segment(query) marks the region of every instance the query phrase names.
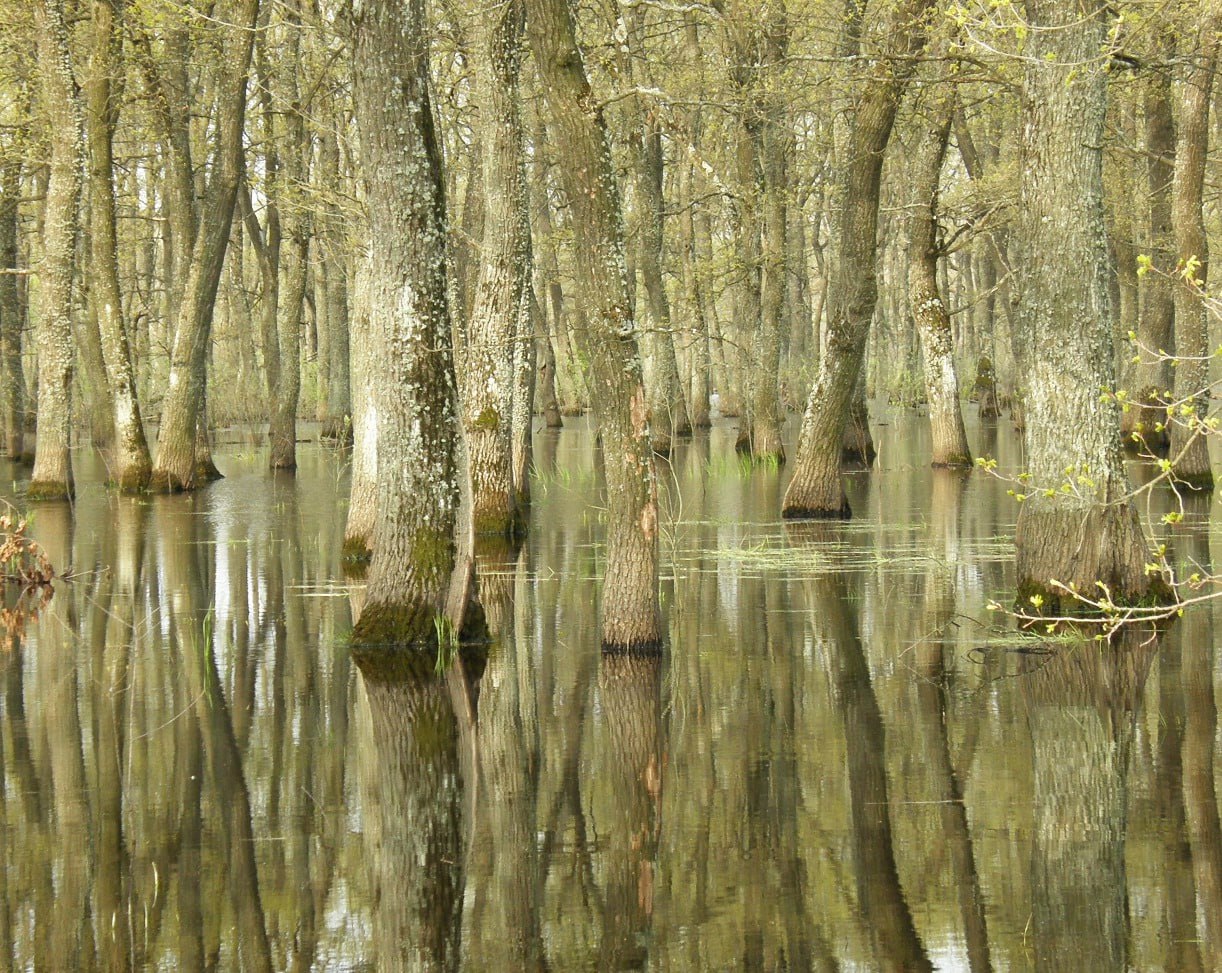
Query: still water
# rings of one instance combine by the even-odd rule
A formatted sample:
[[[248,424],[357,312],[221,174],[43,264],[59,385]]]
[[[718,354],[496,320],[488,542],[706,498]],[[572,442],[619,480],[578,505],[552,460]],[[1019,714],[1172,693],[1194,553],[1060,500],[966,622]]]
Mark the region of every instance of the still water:
[[[362,677],[345,645],[362,593],[339,570],[348,476],[344,454],[305,446],[296,478],[267,473],[265,450],[231,435],[216,457],[227,478],[194,496],[127,501],[104,491],[101,466],[82,452],[76,509],[37,507],[33,530],[57,566],[73,572],[34,622],[0,642],[0,957],[10,970],[1082,970],[1222,969],[1222,832],[1218,813],[1215,608],[1194,610],[1157,643],[1142,634],[1114,652],[1017,636],[986,604],[1009,598],[1014,508],[1003,481],[928,470],[925,420],[894,414],[878,427],[879,466],[850,480],[854,522],[796,528],[777,519],[786,471],[740,467],[728,425],[681,447],[664,470],[663,599],[671,639],[662,658],[602,657],[595,618],[603,559],[595,446],[582,422],[538,438],[531,531],[525,550],[481,552],[481,596],[496,637],[487,654],[432,678]],[[1165,538],[1180,560],[1212,564],[1207,503]],[[974,447],[1016,470],[1019,446],[1007,426],[971,430]]]

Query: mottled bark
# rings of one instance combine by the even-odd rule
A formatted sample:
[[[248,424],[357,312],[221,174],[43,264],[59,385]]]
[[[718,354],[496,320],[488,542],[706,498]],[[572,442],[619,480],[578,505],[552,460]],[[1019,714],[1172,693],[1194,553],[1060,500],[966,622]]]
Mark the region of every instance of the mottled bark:
[[[230,233],[230,228],[242,170],[246,89],[260,0],[237,0],[226,12],[223,35],[214,127],[216,146],[202,203],[193,225],[194,236],[189,246],[181,239],[176,246],[181,260],[189,253],[189,266],[175,268],[183,278],[181,296],[176,309],[168,388],[163,405],[162,420],[150,487],[156,491],[171,492],[194,489],[201,481],[198,473],[203,457],[197,456],[198,429],[205,397],[206,365],[214,305]],[[205,468],[212,468],[204,428]],[[185,177],[184,194],[191,184],[189,172]],[[189,199],[194,209],[194,189]],[[175,205],[188,206],[186,199]]]
[[[48,121],[51,157],[43,226],[43,263],[41,277],[40,317],[35,328],[39,364],[36,449],[34,466],[27,494],[29,499],[64,499],[72,496],[73,486],[70,452],[73,363],[72,294],[74,249],[78,225],[84,151],[82,111],[76,97],[63,0],[39,0],[35,7],[38,59],[43,106]]]
[[[360,130],[370,218],[369,318],[375,351],[381,357],[371,399],[377,414],[377,513],[365,605],[353,633],[353,643],[364,646],[435,643],[455,558],[455,525],[459,498],[456,459],[457,407],[450,317],[447,299],[445,209],[441,152],[435,131],[429,79],[428,35],[422,1],[367,0],[354,12],[353,63],[355,116]]]
[[[888,58],[877,61],[854,104],[840,220],[840,242],[836,266],[829,287],[827,334],[817,375],[807,402],[798,444],[794,474],[786,492],[781,513],[788,518],[838,518],[852,515],[839,474],[843,435],[877,298],[875,259],[881,170],[899,102],[913,69],[912,57],[924,46],[926,13],[930,6],[929,0],[904,0],[896,7],[887,32],[896,61]]]
[[[1208,412],[1210,347],[1208,315],[1204,300],[1208,271],[1209,253],[1203,209],[1211,95],[1217,59],[1218,31],[1222,21],[1222,5],[1216,0],[1206,0],[1198,39],[1191,49],[1183,84],[1174,177],[1174,221],[1178,262],[1175,289],[1176,353],[1178,357],[1174,383],[1175,406],[1169,411],[1172,470],[1176,482],[1192,489],[1211,490],[1214,482],[1203,423]]]
[[[24,455],[25,383],[21,356],[24,316],[15,274],[18,258],[18,224],[22,166],[19,161],[6,156],[0,160],[0,386],[2,397],[0,401],[0,433],[4,438],[4,449],[9,459],[20,460]]]
[[[321,438],[345,445],[353,444],[351,353],[349,338],[349,282],[344,249],[344,221],[337,207],[329,202],[324,204],[317,259],[318,274],[325,282],[326,303],[325,316],[328,331],[326,342],[328,369],[322,423]],[[332,128],[322,133],[319,152],[320,180],[333,192],[339,192],[340,159],[337,132]]]
[[[530,39],[555,122],[555,142],[572,214],[575,246],[589,321],[590,379],[605,451],[608,506],[607,553],[601,609],[601,633],[604,646],[641,649],[656,646],[662,638],[658,604],[658,506],[645,398],[624,258],[622,216],[602,109],[593,99],[576,39],[573,14],[567,0],[527,0]]]
[[[353,336],[351,362],[353,385],[353,449],[349,500],[343,545],[343,558],[346,572],[366,563],[372,551],[374,527],[376,523],[378,412],[374,399],[374,386],[380,379],[380,356],[375,345],[376,336],[371,329],[370,282],[372,271],[369,254],[359,255],[353,291],[351,326]]]
[[[479,269],[464,350],[462,389],[462,418],[470,465],[473,527],[477,534],[513,535],[524,529],[523,514],[517,505],[511,466],[513,405],[517,346],[522,316],[523,298],[531,282],[529,228],[520,107],[519,82],[524,8],[518,0],[487,9],[481,42],[479,89],[482,173],[471,173],[483,186],[484,229]]]
[[[1143,598],[1153,582],[1144,569],[1148,551],[1136,507],[1128,500],[1129,482],[1121,460],[1118,407],[1099,393],[1114,386],[1113,325],[1102,192],[1102,163],[1108,65],[1096,56],[1106,42],[1106,10],[1095,0],[1070,5],[1041,0],[1033,5],[1032,51],[1027,63],[1018,234],[1024,251],[1019,266],[1020,317],[1026,352],[1025,442],[1031,486],[1020,510],[1016,532],[1019,597],[1025,608],[1030,596],[1042,595],[1049,610],[1062,605],[1052,580],[1094,596],[1101,581],[1117,601]]]
[[[89,77],[86,83],[87,108],[86,123],[89,150],[90,266],[91,290],[108,380],[114,423],[111,476],[121,492],[130,493],[145,490],[151,473],[151,458],[141,413],[119,278],[114,179],[113,138],[118,115],[118,99],[112,92],[112,80],[122,68],[119,56],[120,32],[115,22],[123,7],[114,0],[92,0],[93,32]]]
[[[937,219],[940,177],[951,125],[950,104],[943,104],[936,107],[938,116],[921,135],[913,165],[913,205],[909,231],[908,282],[910,308],[921,339],[925,383],[932,437],[932,466],[970,466],[972,461],[961,414],[959,383],[955,365],[953,332],[944,299],[939,290],[937,274],[938,262]]]
[[[541,311],[528,278],[522,294],[513,355],[513,381],[511,409],[510,468],[515,505],[523,518],[530,503],[530,473],[532,464],[534,403],[536,394],[537,356],[537,335],[541,321]]]

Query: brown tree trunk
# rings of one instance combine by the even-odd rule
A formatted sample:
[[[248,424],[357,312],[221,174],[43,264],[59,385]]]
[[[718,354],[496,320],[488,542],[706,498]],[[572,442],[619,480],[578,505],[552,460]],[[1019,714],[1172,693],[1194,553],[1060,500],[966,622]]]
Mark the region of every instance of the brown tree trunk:
[[[239,0],[224,19],[234,26],[224,31],[220,62],[223,66],[217,101],[215,155],[191,245],[189,267],[176,269],[185,278],[176,314],[168,390],[164,402],[156,459],[149,487],[157,492],[173,492],[194,489],[200,482],[197,449],[197,436],[205,395],[206,351],[211,332],[212,314],[230,233],[231,222],[241,176],[247,80],[259,10],[259,0]],[[180,243],[178,253],[185,256],[187,248]],[[212,468],[209,452],[207,466]]]
[[[111,476],[123,494],[144,491],[151,473],[151,459],[140,408],[119,279],[114,186],[113,136],[118,114],[118,102],[111,89],[112,79],[121,69],[118,53],[120,35],[114,23],[122,8],[112,0],[93,0],[93,39],[90,75],[86,85],[88,110],[86,121],[90,154],[89,179],[91,230],[90,274],[92,298],[100,332],[115,424]]]
[[[1176,352],[1178,359],[1174,382],[1175,404],[1169,412],[1172,472],[1175,482],[1196,490],[1212,490],[1214,481],[1209,459],[1208,438],[1203,424],[1209,408],[1210,360],[1209,324],[1205,301],[1209,256],[1203,208],[1211,96],[1218,50],[1218,29],[1222,19],[1222,5],[1216,0],[1208,0],[1204,6],[1199,38],[1191,51],[1183,87],[1174,175],[1174,217],[1178,262],[1175,292]]]
[[[327,339],[328,375],[321,439],[349,446],[353,441],[351,369],[351,352],[349,338],[349,282],[344,252],[344,226],[342,216],[337,207],[329,205],[324,208],[324,221],[320,232],[317,264],[318,272],[326,281],[327,306],[325,315],[328,331]],[[320,179],[336,193],[340,190],[340,160],[337,134],[333,128],[322,133],[319,155]]]
[[[527,0],[528,22],[532,47],[555,122],[555,140],[573,219],[576,252],[589,316],[592,396],[605,449],[608,504],[607,557],[601,607],[601,631],[604,647],[644,651],[657,646],[662,639],[658,602],[658,505],[646,405],[624,258],[622,216],[602,110],[592,97],[575,34],[572,11],[567,0]]]
[[[1020,605],[1029,609],[1029,598],[1042,597],[1047,610],[1076,607],[1053,586],[1054,581],[1094,596],[1101,581],[1117,601],[1144,597],[1152,580],[1144,569],[1148,551],[1136,507],[1128,501],[1129,482],[1121,460],[1118,407],[1099,393],[1114,387],[1113,328],[1103,207],[1102,154],[1107,75],[1097,53],[1106,40],[1106,9],[1096,0],[1073,4],[1040,0],[1032,4],[1035,30],[1026,72],[1024,133],[1018,231],[1023,247],[1019,284],[1026,371],[1025,440],[1031,485],[1019,514],[1016,533]]]
[[[1149,199],[1149,255],[1153,272],[1144,276],[1144,297],[1138,321],[1136,355],[1140,357],[1131,391],[1132,402],[1121,416],[1124,445],[1146,453],[1163,454],[1168,446],[1165,395],[1172,383],[1170,363],[1162,355],[1172,353],[1175,301],[1173,280],[1175,243],[1172,224],[1173,186],[1175,167],[1175,128],[1172,110],[1171,79],[1167,68],[1154,65],[1144,87],[1146,169]],[[1169,45],[1164,39],[1159,45],[1164,54],[1170,54]],[[1130,200],[1122,199],[1118,205],[1130,206]]]
[[[72,291],[75,239],[78,227],[84,150],[81,109],[76,97],[63,0],[38,0],[35,10],[39,70],[42,86],[42,96],[50,131],[51,161],[44,216],[41,317],[36,327],[39,366],[36,459],[27,493],[28,499],[67,499],[74,493],[70,455],[73,362],[72,323]]]
[[[838,518],[852,515],[840,477],[842,441],[877,297],[875,260],[881,169],[898,105],[913,69],[912,56],[924,46],[925,30],[924,19],[931,0],[905,0],[896,7],[888,33],[898,60],[882,59],[865,83],[855,103],[840,223],[840,242],[837,263],[830,285],[827,338],[802,422],[794,473],[783,502],[782,515],[788,518]]]
[[[949,316],[938,286],[937,271],[939,254],[936,233],[940,177],[951,125],[949,104],[936,106],[939,116],[921,137],[914,163],[914,201],[910,223],[908,280],[911,311],[921,337],[925,383],[932,435],[932,465],[936,467],[954,466],[971,467],[972,461],[961,414],[958,376],[955,368],[953,335]]]
[[[346,571],[359,574],[371,555],[377,512],[377,466],[378,418],[373,404],[374,385],[380,375],[378,357],[370,322],[372,312],[370,292],[372,271],[370,254],[358,255],[352,298],[351,328],[353,337],[351,362],[353,385],[353,452],[349,501],[343,545],[343,560]]]

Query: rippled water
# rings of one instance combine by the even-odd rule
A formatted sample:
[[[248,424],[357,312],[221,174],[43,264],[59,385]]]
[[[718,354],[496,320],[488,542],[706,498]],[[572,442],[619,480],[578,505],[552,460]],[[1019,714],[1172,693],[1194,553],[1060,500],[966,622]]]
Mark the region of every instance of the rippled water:
[[[1020,637],[985,609],[989,599],[1009,600],[1014,506],[1000,480],[928,470],[925,420],[896,415],[879,428],[879,468],[851,478],[852,523],[801,527],[777,519],[786,471],[739,466],[729,425],[681,447],[664,473],[663,597],[671,638],[662,658],[601,656],[595,613],[603,561],[595,447],[582,423],[538,438],[531,531],[523,552],[481,551],[481,594],[496,641],[445,674],[358,673],[345,646],[359,592],[338,570],[348,481],[343,454],[303,446],[296,478],[268,474],[264,449],[233,440],[216,457],[227,478],[192,497],[121,500],[102,489],[99,462],[82,453],[77,509],[38,506],[33,530],[56,564],[74,569],[37,620],[0,642],[0,952],[10,969],[921,970],[1185,970],[1222,968],[1222,832],[1218,814],[1215,608],[1192,611],[1158,643],[1138,635],[1116,650]],[[1211,563],[1206,505],[1167,538],[1177,557]],[[971,430],[976,449],[1017,467],[1018,444],[1007,427]]]

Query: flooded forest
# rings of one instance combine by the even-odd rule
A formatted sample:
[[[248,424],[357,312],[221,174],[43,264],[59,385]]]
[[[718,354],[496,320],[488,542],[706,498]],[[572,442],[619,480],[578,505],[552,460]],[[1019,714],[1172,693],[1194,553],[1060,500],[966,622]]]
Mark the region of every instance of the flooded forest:
[[[1222,300],[1208,261],[1222,231],[1222,112],[1215,110],[1221,0],[0,0],[0,971],[827,971],[1222,971],[1222,829],[1219,740],[1222,514],[1214,518]]]

